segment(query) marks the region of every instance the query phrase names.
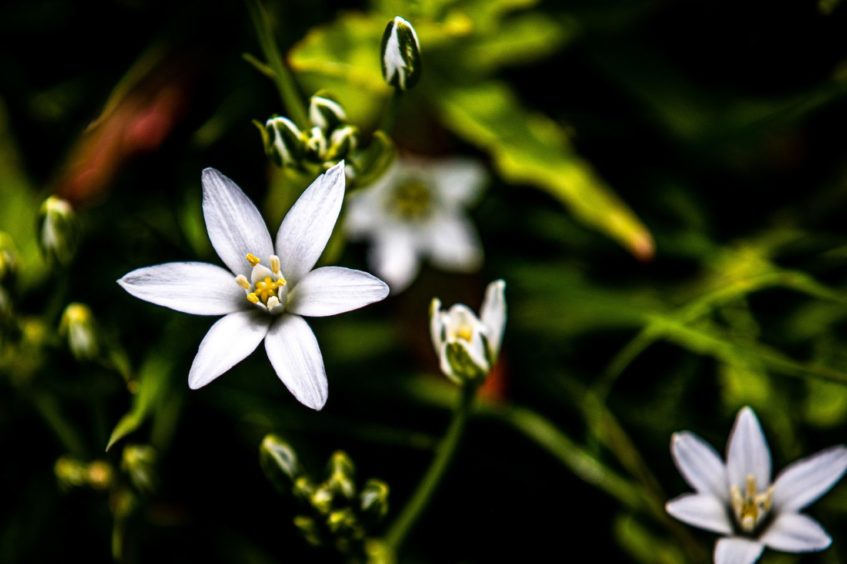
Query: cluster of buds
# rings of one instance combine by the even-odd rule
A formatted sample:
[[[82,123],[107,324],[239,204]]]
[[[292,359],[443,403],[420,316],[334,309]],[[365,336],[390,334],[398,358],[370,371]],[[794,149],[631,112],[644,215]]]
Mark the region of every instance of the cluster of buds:
[[[61,487],[65,489],[88,487],[98,490],[108,489],[113,483],[114,475],[111,465],[107,462],[102,460],[97,460],[90,462],[85,462],[69,457],[60,457],[54,465],[54,472]]]
[[[263,132],[266,152],[278,166],[304,170],[310,165],[318,165],[326,169],[330,168],[345,158],[356,149],[358,134],[356,127],[348,124],[346,113],[339,103],[323,95],[317,94],[311,97],[309,107],[309,129],[301,129],[289,118],[276,116],[267,120]]]
[[[335,451],[329,459],[325,479],[319,482],[311,478],[302,468],[292,447],[278,436],[271,434],[264,438],[260,447],[260,459],[263,469],[270,480],[281,493],[293,497],[297,506],[297,511],[293,521],[307,542],[314,546],[332,550],[351,557],[362,556],[371,530],[376,527],[387,514],[389,489],[386,483],[376,479],[368,479],[361,488],[356,487],[354,463],[345,452]]]
[[[475,385],[484,380],[494,366],[500,350],[506,318],[505,283],[502,279],[488,284],[480,318],[464,304],[456,304],[446,311],[441,311],[441,303],[439,299],[433,299],[430,309],[430,322],[431,336],[436,353],[439,357],[441,370],[448,378],[461,385]]]

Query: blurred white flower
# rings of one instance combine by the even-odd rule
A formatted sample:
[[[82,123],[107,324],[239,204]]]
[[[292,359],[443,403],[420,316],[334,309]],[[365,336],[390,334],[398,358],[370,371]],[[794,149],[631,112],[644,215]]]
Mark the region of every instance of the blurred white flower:
[[[138,269],[122,277],[118,282],[130,295],[178,311],[199,315],[224,315],[211,328],[201,343],[189,373],[189,387],[196,389],[206,385],[249,355],[264,339],[266,352],[278,376],[295,397],[306,406],[318,410],[325,404],[328,393],[326,374],[320,349],[313,333],[303,318],[329,316],[356,309],[385,298],[389,290],[384,282],[365,272],[338,267],[313,268],[326,245],[340,212],[345,190],[344,166],[342,162],[317,178],[303,193],[282,221],[274,244],[259,211],[235,183],[215,169],[208,168],[203,171],[203,210],[207,229],[212,245],[229,270],[208,263],[190,262],[169,263]]]
[[[418,274],[420,259],[427,255],[437,267],[447,270],[467,272],[477,270],[482,262],[483,254],[476,230],[464,211],[479,195],[486,177],[484,169],[478,162],[464,159],[429,161],[398,158],[394,165],[372,186],[351,196],[345,227],[353,239],[367,238],[371,240],[369,263],[379,276],[387,281],[393,292],[403,291]]]
[[[826,492],[841,478],[847,468],[847,447],[835,446],[791,464],[771,483],[771,459],[768,445],[753,410],[747,406],[740,410],[729,438],[725,465],[712,447],[690,431],[673,434],[671,450],[675,462],[683,477],[697,492],[682,495],[667,503],[666,510],[674,517],[688,524],[724,535],[715,545],[714,560],[716,564],[749,564],[758,560],[765,547],[787,552],[811,552],[823,550],[831,544],[831,538],[815,520],[799,512]]]
[[[447,311],[441,311],[441,301],[437,298],[433,299],[430,308],[430,326],[432,342],[439,359],[442,372],[457,383],[462,383],[484,379],[494,365],[500,350],[506,318],[505,283],[502,279],[488,284],[479,319],[466,305],[456,303]]]

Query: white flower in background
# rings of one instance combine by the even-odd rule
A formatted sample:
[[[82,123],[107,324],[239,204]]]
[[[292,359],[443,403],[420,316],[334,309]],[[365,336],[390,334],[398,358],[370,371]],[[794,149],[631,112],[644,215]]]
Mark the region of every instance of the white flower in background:
[[[264,340],[266,352],[278,376],[295,397],[306,406],[318,410],[325,404],[328,393],[326,374],[320,349],[313,333],[303,318],[329,316],[356,309],[385,298],[389,292],[385,283],[368,273],[339,267],[313,268],[326,245],[340,212],[345,190],[344,164],[340,163],[316,179],[303,193],[282,221],[274,244],[259,211],[235,183],[215,169],[208,168],[203,171],[203,213],[212,245],[229,270],[212,264],[196,262],[174,262],[138,269],[126,275],[117,282],[134,297],[179,311],[199,315],[224,315],[211,328],[201,343],[189,373],[189,387],[196,389],[206,385],[246,357]]]
[[[467,272],[477,270],[482,262],[483,254],[476,231],[466,214],[465,208],[478,198],[487,175],[479,162],[463,159],[433,161],[398,159],[393,166],[372,186],[351,196],[345,226],[351,238],[371,238],[369,263],[379,276],[388,282],[393,292],[403,291],[418,274],[421,258],[427,255],[437,267],[447,270]]]
[[[714,560],[716,564],[749,564],[757,561],[766,547],[785,552],[811,552],[823,550],[830,545],[831,539],[817,521],[799,512],[829,490],[842,476],[847,468],[847,449],[843,446],[832,447],[791,464],[771,483],[771,459],[768,445],[753,410],[747,407],[740,410],[729,438],[725,465],[712,447],[690,431],[673,434],[671,449],[675,463],[686,481],[695,489],[697,493],[685,494],[667,503],[666,510],[674,517],[688,524],[724,535],[715,545]]]
[[[442,311],[440,299],[434,298],[430,307],[430,328],[432,341],[440,362],[440,367],[446,376],[458,383],[483,380],[494,365],[500,350],[506,318],[505,283],[502,279],[488,284],[479,319],[466,305],[456,303],[447,311]]]

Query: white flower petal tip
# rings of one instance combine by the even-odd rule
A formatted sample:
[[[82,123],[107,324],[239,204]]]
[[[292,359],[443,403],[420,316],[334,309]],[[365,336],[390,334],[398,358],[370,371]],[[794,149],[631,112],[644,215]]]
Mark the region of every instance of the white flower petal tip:
[[[216,251],[229,270],[211,264],[190,262],[162,264],[133,270],[116,282],[136,298],[183,312],[200,315],[224,315],[210,329],[202,341],[189,371],[189,387],[194,390],[205,386],[253,352],[263,340],[270,361],[277,375],[296,398],[307,407],[318,410],[325,405],[328,395],[327,379],[320,349],[311,329],[297,313],[314,316],[333,315],[362,307],[385,298],[390,290],[383,281],[365,272],[336,267],[313,268],[325,247],[340,213],[345,191],[345,166],[343,160],[316,179],[294,204],[280,226],[275,248],[263,219],[254,204],[234,182],[213,168],[207,168],[202,172],[203,212],[209,237]]]
[[[760,558],[765,547],[763,544],[740,537],[721,538],[716,544],[714,552],[714,564],[753,564]]]
[[[410,285],[419,272],[422,259],[428,259],[436,267],[447,271],[470,272],[478,270],[483,263],[484,253],[476,228],[467,214],[467,207],[474,202],[481,189],[480,174],[481,165],[472,161],[442,160],[427,160],[399,157],[383,176],[371,186],[352,195],[345,221],[345,229],[352,238],[370,240],[368,258],[371,269],[389,284],[393,293],[399,293]]]
[[[686,523],[726,535],[716,545],[714,557],[717,564],[750,564],[759,559],[765,546],[777,550],[789,552],[810,552],[824,550],[831,544],[831,538],[817,521],[798,512],[830,489],[847,472],[847,447],[841,445],[830,448],[791,464],[770,483],[771,465],[770,451],[758,420],[752,409],[745,407],[739,411],[728,441],[726,467],[712,447],[692,433],[680,432],[672,435],[671,450],[675,463],[687,481],[698,493],[681,496],[665,505],[668,513]]]
[[[507,316],[507,310],[505,296],[505,290],[506,284],[504,280],[500,279],[490,283],[487,288],[484,300],[481,309],[481,315],[480,320],[486,328],[488,333],[488,343],[492,358],[496,360],[500,350]]]

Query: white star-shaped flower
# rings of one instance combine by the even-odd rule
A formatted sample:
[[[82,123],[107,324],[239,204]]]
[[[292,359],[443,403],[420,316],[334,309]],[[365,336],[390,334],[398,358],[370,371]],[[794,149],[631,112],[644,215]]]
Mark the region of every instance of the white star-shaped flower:
[[[328,395],[327,379],[320,349],[313,333],[303,317],[329,316],[356,309],[385,298],[389,289],[384,282],[365,272],[339,267],[324,267],[313,269],[329,239],[340,212],[345,190],[344,164],[340,163],[316,179],[303,193],[282,221],[274,244],[260,212],[236,184],[213,168],[203,170],[203,209],[208,235],[215,250],[229,270],[212,264],[197,262],[175,262],[137,269],[117,281],[128,292],[137,298],[182,312],[199,315],[224,315],[211,328],[201,343],[189,373],[189,386],[194,390],[206,385],[252,353],[264,339],[267,354],[277,375],[296,398],[306,406],[318,410],[324,406]]]
[[[729,438],[725,465],[713,448],[693,433],[682,432],[672,435],[671,450],[675,463],[686,480],[697,492],[683,495],[667,503],[666,510],[674,517],[688,524],[724,535],[716,544],[714,554],[715,564],[750,564],[757,561],[766,547],[785,552],[811,552],[823,550],[831,544],[831,539],[818,522],[799,512],[830,489],[842,476],[847,468],[847,447],[836,446],[795,462],[786,468],[771,483],[771,460],[769,448],[753,409],[746,407],[740,410]]]
[[[430,309],[430,329],[432,341],[443,373],[457,383],[480,381],[486,377],[495,363],[500,351],[506,320],[505,282],[501,279],[488,284],[479,319],[470,308],[463,304],[454,304],[448,311],[441,311],[441,301],[437,298],[432,299]]]
[[[378,275],[388,282],[393,292],[403,291],[418,274],[420,259],[427,255],[437,267],[447,270],[469,272],[478,269],[482,262],[483,254],[476,230],[466,215],[465,208],[478,198],[486,178],[484,168],[475,161],[460,159],[426,161],[400,158],[374,185],[351,196],[345,227],[352,238],[371,238],[369,262]]]

